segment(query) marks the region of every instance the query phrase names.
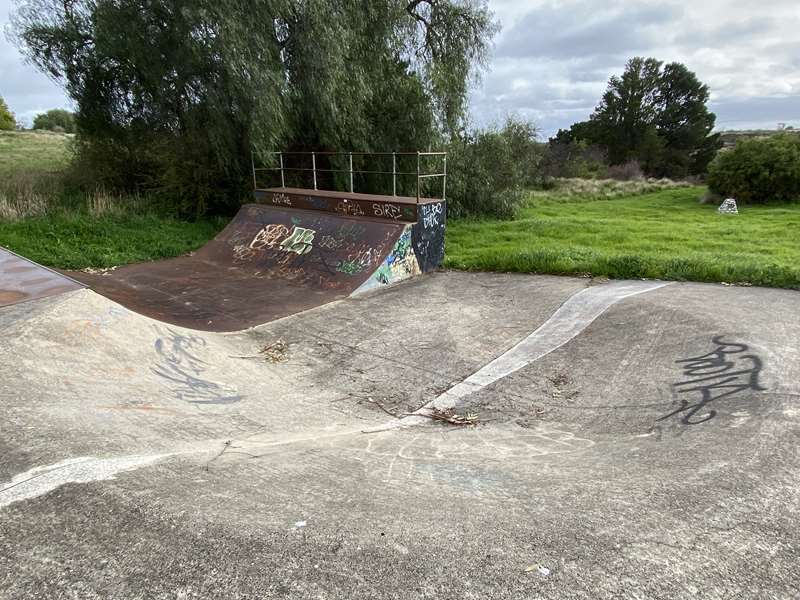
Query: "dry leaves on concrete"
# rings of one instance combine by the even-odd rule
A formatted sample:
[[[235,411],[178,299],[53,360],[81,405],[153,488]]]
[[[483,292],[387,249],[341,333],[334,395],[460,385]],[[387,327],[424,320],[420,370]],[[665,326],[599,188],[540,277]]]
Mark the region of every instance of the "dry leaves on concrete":
[[[452,409],[440,409],[433,407],[424,409],[426,412],[415,413],[416,415],[426,417],[438,421],[447,423],[452,425],[465,426],[476,425],[478,422],[478,415],[473,413],[458,414]]]
[[[289,344],[281,339],[278,340],[270,344],[263,346],[258,352],[258,354],[248,355],[234,355],[230,358],[250,359],[257,358],[263,358],[266,362],[275,363],[280,363],[288,361],[289,357]]]
[[[271,344],[264,346],[259,352],[269,362],[276,363],[288,361],[288,355],[289,345],[284,340],[280,339]]]

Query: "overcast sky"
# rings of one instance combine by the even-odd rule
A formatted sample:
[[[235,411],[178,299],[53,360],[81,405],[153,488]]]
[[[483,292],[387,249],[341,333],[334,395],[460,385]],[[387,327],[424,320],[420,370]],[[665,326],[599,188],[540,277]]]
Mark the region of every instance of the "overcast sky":
[[[490,0],[490,6],[502,25],[487,72],[471,97],[472,121],[480,126],[500,122],[510,113],[535,120],[545,136],[589,116],[612,74],[621,72],[627,59],[637,55],[684,63],[712,88],[712,109],[717,115],[718,129],[758,127],[776,128],[778,121],[800,127],[800,4],[799,0],[700,0],[682,1],[660,0],[518,0]],[[20,118],[29,124],[34,114],[50,108],[71,106],[59,88],[34,68],[25,64],[16,49],[0,34],[0,93]],[[5,29],[12,0],[0,0],[0,25]]]

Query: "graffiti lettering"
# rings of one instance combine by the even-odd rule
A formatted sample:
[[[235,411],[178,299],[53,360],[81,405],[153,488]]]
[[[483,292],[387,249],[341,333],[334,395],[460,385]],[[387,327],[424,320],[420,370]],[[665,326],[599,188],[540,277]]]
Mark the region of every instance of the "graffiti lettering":
[[[361,206],[356,203],[350,202],[344,200],[338,203],[335,210],[340,213],[347,215],[354,216],[362,216],[365,214]]]
[[[711,408],[700,417],[695,419],[695,415],[702,411],[712,402],[746,391],[766,391],[759,383],[759,376],[763,366],[761,359],[753,354],[743,354],[750,349],[744,344],[723,341],[723,336],[716,336],[712,341],[717,347],[707,354],[675,361],[683,366],[685,380],[672,385],[677,394],[699,393],[700,397],[696,402],[686,399],[681,400],[681,407],[657,420],[661,421],[685,412],[681,420],[686,425],[700,424],[713,419],[718,412]]]
[[[272,247],[288,234],[289,232],[288,228],[284,225],[280,224],[270,224],[261,229],[256,235],[250,243],[249,248],[256,250],[262,249],[265,247]]]
[[[301,255],[305,254],[311,251],[315,234],[314,230],[295,226],[290,236],[283,241],[280,245],[284,250]]]
[[[319,246],[326,249],[331,250],[335,250],[341,247],[343,244],[342,240],[333,237],[329,235],[324,235],[319,242]]]
[[[442,214],[443,208],[441,203],[424,205],[421,207],[423,218],[423,224],[425,228],[433,227],[439,225],[440,221],[440,215]]]
[[[272,203],[276,205],[292,206],[291,200],[286,194],[278,193],[273,195],[272,199]]]
[[[340,261],[336,268],[337,271],[350,275],[356,274],[362,271],[363,267],[359,263],[355,261]]]
[[[233,253],[234,261],[238,263],[247,261],[253,257],[257,251],[250,247],[243,245],[236,245],[233,249]]]
[[[375,217],[381,217],[390,218],[395,220],[400,218],[402,214],[400,207],[394,204],[373,204],[373,209]]]
[[[160,362],[151,368],[152,372],[166,380],[177,398],[195,404],[231,404],[239,401],[243,398],[231,387],[204,379],[202,375],[207,368],[207,363],[197,356],[197,352],[207,345],[205,339],[199,336],[183,335],[168,328],[168,335],[158,338],[154,346]]]

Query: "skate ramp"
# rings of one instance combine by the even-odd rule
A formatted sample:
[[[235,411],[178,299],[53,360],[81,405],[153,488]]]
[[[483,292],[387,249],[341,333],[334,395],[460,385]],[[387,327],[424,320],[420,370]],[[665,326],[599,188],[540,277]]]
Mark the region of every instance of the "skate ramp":
[[[12,305],[17,303],[47,297],[80,289],[84,286],[70,278],[46,268],[20,256],[4,248],[0,248],[0,307]]]
[[[227,227],[204,247],[189,255],[156,262],[129,265],[102,273],[75,272],[69,274],[99,293],[139,313],[164,322],[204,331],[236,331],[258,325],[364,291],[404,279],[439,266],[442,252],[431,261],[430,237],[415,233],[416,223],[399,220],[356,217],[329,212],[251,204],[243,207]],[[443,221],[437,238],[443,250]]]

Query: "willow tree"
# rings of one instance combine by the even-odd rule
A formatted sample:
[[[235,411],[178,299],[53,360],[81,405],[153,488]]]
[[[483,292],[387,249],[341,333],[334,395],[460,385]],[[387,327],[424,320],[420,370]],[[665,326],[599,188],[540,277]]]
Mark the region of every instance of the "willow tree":
[[[469,82],[482,65],[495,27],[484,0],[18,0],[12,23],[19,47],[33,63],[62,84],[77,106],[78,154],[98,177],[110,185],[163,190],[197,211],[238,203],[253,149],[259,154],[276,148],[385,150],[425,147],[457,128],[463,118]]]

